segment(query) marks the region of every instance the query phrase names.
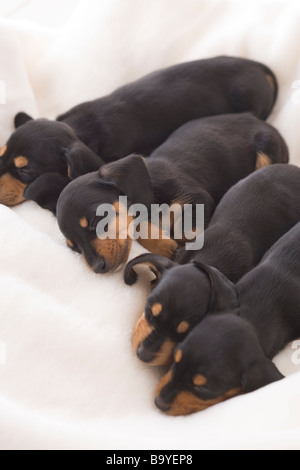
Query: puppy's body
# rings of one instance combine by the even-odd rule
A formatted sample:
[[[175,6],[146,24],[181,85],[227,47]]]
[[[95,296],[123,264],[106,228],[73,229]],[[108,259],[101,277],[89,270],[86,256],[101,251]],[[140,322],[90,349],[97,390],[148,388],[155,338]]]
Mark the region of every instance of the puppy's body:
[[[152,184],[154,196],[153,201],[160,204],[165,203],[171,205],[174,201],[178,202],[198,204],[206,204],[207,214],[206,220],[210,220],[214,209],[229,188],[262,166],[266,166],[273,163],[288,163],[288,150],[284,141],[276,129],[248,113],[241,114],[223,115],[205,118],[193,121],[186,124],[173,133],[165,143],[153,152],[146,162]]]
[[[126,262],[129,252],[130,244],[126,245],[127,252],[118,248],[118,242],[113,245],[108,241],[101,246],[97,243],[98,249],[91,248],[91,243],[95,244],[96,232],[80,226],[79,221],[83,218],[93,221],[96,217],[96,208],[101,204],[112,204],[115,208],[121,195],[127,195],[130,204],[144,204],[150,213],[151,204],[169,204],[178,203],[181,207],[185,204],[191,204],[194,210],[197,204],[204,204],[206,225],[211,218],[217,204],[229,187],[254,171],[263,156],[265,164],[288,161],[288,150],[284,141],[280,135],[273,127],[250,114],[245,113],[210,117],[192,121],[173,133],[166,142],[146,160],[136,154],[104,166],[97,172],[82,176],[68,186],[60,196],[58,204],[58,223],[65,236],[89,261],[90,267],[98,272],[105,272],[118,268],[120,264]],[[170,257],[175,253],[178,244],[173,240],[163,240],[160,235],[156,241],[150,235],[147,228],[151,225],[147,218],[144,222],[146,226],[148,239],[139,238],[139,242],[150,251]],[[106,249],[109,243],[111,248],[109,254]],[[119,255],[113,255],[118,249]],[[184,240],[175,238],[180,243]],[[94,239],[90,240],[93,231]]]
[[[166,140],[171,133],[186,122],[206,116],[228,113],[249,112],[262,119],[266,119],[273,107],[277,94],[277,83],[273,72],[262,64],[244,59],[228,57],[217,57],[212,59],[202,60],[181,64],[155,72],[117,90],[110,95],[75,107],[54,121],[43,119],[34,120],[24,113],[19,113],[15,119],[15,131],[0,152],[0,202],[12,207],[28,199],[55,213],[58,198],[63,188],[72,180],[82,175],[96,170],[104,164],[120,159],[132,153],[148,155]],[[22,165],[18,164],[18,157],[22,157]]]
[[[300,337],[300,222],[269,250],[259,265],[241,279],[236,286],[231,287],[238,294],[239,302],[238,307],[227,298],[226,313],[216,313],[207,316],[178,347],[175,356],[175,361],[168,376],[170,380],[162,379],[157,392],[156,403],[159,408],[172,415],[187,414],[205,409],[210,406],[238,394],[251,392],[283,378],[283,377],[270,360],[292,340]],[[201,376],[203,382],[196,384]]]
[[[295,227],[282,237],[266,254],[259,265],[240,280],[236,286],[240,301],[239,316],[248,321],[254,326],[259,342],[266,356],[271,359],[291,341],[300,337],[300,222]]]
[[[148,155],[168,138],[173,131],[189,121],[206,116],[229,113],[251,112],[259,118],[266,119],[270,113],[277,95],[277,87],[275,75],[264,65],[244,59],[227,57],[216,57],[177,65],[152,73],[132,83],[120,88],[107,97],[79,105],[57,119],[69,125],[83,142],[90,147],[107,162],[121,158],[133,153]]]
[[[152,365],[166,365],[171,358],[174,347],[211,311],[223,311],[230,300],[232,304],[238,304],[238,299],[232,288],[232,282],[236,282],[259,262],[268,249],[300,220],[300,168],[290,165],[273,165],[256,172],[243,180],[229,190],[218,205],[209,227],[205,232],[205,241],[203,250],[192,252],[181,251],[175,262],[152,255],[143,255],[128,263],[125,273],[125,282],[132,285],[138,277],[133,269],[136,265],[147,264],[156,276],[155,287],[147,300],[145,313],[136,325],[133,335],[133,346],[140,359]],[[158,315],[153,314],[153,306],[160,306]]]
[[[289,165],[285,166],[279,165],[274,165],[253,174],[238,183],[227,192],[216,209],[209,226],[205,233],[205,248],[196,253],[181,250],[176,260],[181,264],[193,261],[213,266],[220,271],[233,282],[237,282],[246,272],[258,263],[269,248],[299,220],[300,212],[299,204],[300,190],[299,181],[300,171],[297,166]]]

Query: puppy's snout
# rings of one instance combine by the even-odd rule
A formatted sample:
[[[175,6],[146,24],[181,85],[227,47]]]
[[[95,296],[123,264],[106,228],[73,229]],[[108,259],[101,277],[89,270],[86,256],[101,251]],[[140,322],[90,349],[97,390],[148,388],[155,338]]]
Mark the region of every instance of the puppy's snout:
[[[146,363],[150,363],[150,362],[154,361],[155,357],[154,354],[149,351],[148,351],[142,344],[138,346],[137,351],[137,355],[140,360]]]
[[[161,411],[165,412],[165,413],[169,411],[170,407],[171,406],[167,403],[158,395],[155,399],[155,404]]]
[[[95,266],[94,267],[94,272],[97,274],[104,274],[108,272],[109,270],[109,269],[106,262],[104,258],[100,258],[97,262]]]

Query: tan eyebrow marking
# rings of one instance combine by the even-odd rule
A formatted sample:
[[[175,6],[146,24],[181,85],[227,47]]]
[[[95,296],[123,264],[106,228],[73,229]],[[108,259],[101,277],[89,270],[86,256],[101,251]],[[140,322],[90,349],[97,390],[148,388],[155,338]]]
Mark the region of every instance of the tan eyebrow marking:
[[[179,363],[181,361],[182,357],[182,350],[178,350],[175,355],[175,359],[174,357],[176,363]]]
[[[70,248],[74,248],[74,245],[72,241],[68,239],[67,240],[67,244]]]
[[[80,219],[80,223],[79,221],[81,227],[83,228],[87,228],[88,226],[88,222],[86,217],[84,217]]]
[[[14,159],[15,166],[18,168],[23,168],[27,166],[28,164],[28,160],[27,158],[23,156],[19,156]]]
[[[157,303],[158,304],[154,304],[151,309],[152,313],[154,316],[158,316],[161,312],[163,307],[162,306],[161,304]]]
[[[0,150],[0,157],[3,157],[6,152],[7,148],[7,145],[4,145]]]
[[[206,384],[207,383],[207,379],[202,375],[199,374],[195,376],[193,380],[194,385],[198,386],[202,386]]]
[[[178,325],[177,332],[180,333],[184,333],[188,331],[189,327],[190,326],[188,322],[184,321],[183,321]]]

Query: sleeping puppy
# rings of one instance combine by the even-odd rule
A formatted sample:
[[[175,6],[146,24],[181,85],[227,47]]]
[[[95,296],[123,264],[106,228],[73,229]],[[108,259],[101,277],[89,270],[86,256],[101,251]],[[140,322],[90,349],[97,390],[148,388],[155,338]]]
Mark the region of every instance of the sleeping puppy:
[[[248,393],[284,378],[271,360],[291,341],[300,337],[300,222],[271,248],[258,266],[242,278],[235,286],[231,284],[231,293],[224,300],[224,313],[208,315],[176,349],[171,370],[161,381],[157,389],[156,404],[161,410],[171,415],[184,415],[203,410],[210,406],[242,393]],[[218,286],[216,286],[215,296],[218,296]],[[230,284],[227,280],[226,290]]]
[[[197,205],[204,204],[205,210],[205,222],[208,223],[220,199],[232,185],[262,166],[278,162],[288,162],[288,149],[280,134],[268,124],[247,113],[217,116],[191,121],[173,133],[169,139],[146,160],[136,154],[104,166],[97,172],[82,176],[71,183],[62,193],[59,199],[57,209],[58,223],[71,248],[82,253],[90,268],[97,273],[104,273],[114,271],[127,261],[131,246],[132,238],[129,232],[129,227],[132,223],[130,212],[134,204],[142,204],[147,208],[146,217],[142,224],[146,230],[145,237],[139,236],[138,241],[151,252],[172,258],[177,248],[177,243],[184,243],[184,238],[173,240],[171,229],[169,238],[163,239],[162,231],[157,223],[154,229],[157,239],[149,234],[153,229],[148,218],[148,210],[153,209],[154,204],[172,206],[176,204],[180,211],[184,204],[189,204],[195,211]],[[97,206],[108,204],[116,209],[117,225],[123,227],[115,237],[109,237],[105,240],[97,238],[96,229],[101,217],[96,216]],[[130,207],[128,208],[118,202],[121,195],[128,197]]]
[[[53,121],[42,119],[34,120],[25,113],[19,113],[15,119],[16,130],[0,152],[0,203],[10,206],[14,206],[28,199],[33,200],[43,207],[55,213],[57,199],[62,189],[70,180],[82,175],[99,169],[101,165],[120,159],[132,153],[147,155],[164,142],[172,132],[187,122],[201,117],[225,113],[250,112],[262,119],[266,119],[271,111],[277,96],[277,83],[273,72],[267,67],[259,63],[244,59],[227,57],[219,57],[211,59],[202,60],[181,64],[155,72],[139,80],[118,89],[109,96],[77,106]]]
[[[181,251],[177,256],[176,262],[150,254],[143,255],[128,263],[125,272],[125,282],[129,285],[136,283],[137,275],[133,268],[143,264],[149,267],[155,276],[154,287],[146,302],[145,311],[135,327],[132,340],[134,350],[141,360],[151,365],[167,365],[172,357],[174,349],[209,312],[225,311],[231,298],[231,305],[237,305],[238,301],[231,283],[235,283],[259,262],[268,249],[300,220],[300,168],[290,165],[273,165],[254,173],[229,190],[220,203],[216,210],[209,227],[205,232],[205,242],[203,250],[192,252]]]

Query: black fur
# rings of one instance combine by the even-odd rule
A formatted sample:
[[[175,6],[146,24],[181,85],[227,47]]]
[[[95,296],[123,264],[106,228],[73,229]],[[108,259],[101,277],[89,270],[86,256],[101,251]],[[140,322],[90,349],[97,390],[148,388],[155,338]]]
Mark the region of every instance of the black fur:
[[[207,316],[178,347],[182,352],[182,359],[179,364],[174,363],[172,367],[172,379],[167,388],[162,390],[156,402],[158,406],[166,411],[172,403],[176,394],[187,389],[196,396],[208,400],[223,395],[229,390],[240,388],[242,393],[252,392],[284,377],[270,360],[291,341],[299,338],[300,334],[300,222],[280,239],[266,254],[259,265],[243,277],[232,290],[239,297],[239,307],[233,302],[230,309],[225,313],[216,313]],[[194,377],[199,374],[208,379],[204,387],[190,387]]]
[[[130,285],[137,280],[131,271],[140,264],[152,265],[156,278],[155,287],[146,302],[146,319],[153,330],[147,341],[140,344],[139,357],[151,362],[163,344],[168,340],[178,343],[211,311],[223,311],[231,308],[233,299],[237,302],[236,296],[230,287],[259,262],[271,246],[300,220],[300,168],[290,165],[274,165],[256,172],[237,184],[224,196],[216,210],[209,227],[205,232],[205,244],[202,250],[194,252],[180,251],[174,262],[166,266],[164,260],[154,255],[143,255],[128,263],[125,272],[125,282]],[[151,307],[155,304],[161,304],[163,308],[161,315],[154,318],[151,314]],[[178,334],[177,329],[179,324],[184,321],[190,326],[186,332]],[[161,358],[162,362],[167,363],[170,357]],[[209,266],[214,266],[213,272]],[[228,279],[224,283],[224,276]],[[206,270],[202,266],[208,266]]]
[[[130,204],[137,203],[144,204],[149,211],[151,204],[166,204],[170,205],[174,202],[189,203],[195,208],[197,204],[205,204],[205,221],[207,225],[221,198],[231,186],[254,171],[259,153],[271,151],[268,155],[272,163],[288,161],[288,150],[284,141],[278,132],[268,124],[247,113],[209,117],[192,121],[174,132],[165,143],[146,159],[134,154],[104,166],[97,172],[82,176],[68,186],[61,195],[58,204],[58,223],[65,236],[84,254],[90,251],[91,231],[82,230],[78,222],[82,216],[94,221],[96,206],[106,203],[112,204],[118,201],[118,196],[127,195]],[[98,265],[99,255],[94,255],[91,267]],[[96,239],[96,231],[93,234]]]
[[[7,143],[7,150],[0,169],[0,177],[6,173],[13,173],[15,178],[28,185],[34,182],[41,174],[49,172],[72,178],[99,169],[103,164],[120,159],[132,153],[147,155],[164,142],[173,131],[188,121],[205,116],[227,113],[243,112],[247,111],[262,119],[266,119],[273,107],[277,94],[277,83],[273,72],[262,64],[245,59],[226,57],[211,58],[182,64],[158,71],[120,88],[108,96],[79,105],[57,118],[56,122],[43,119],[34,120],[22,111],[15,118],[16,130]],[[55,206],[55,194],[49,187],[49,200],[46,199],[46,188],[43,188],[44,197],[40,199],[40,191],[37,183],[34,190],[30,191],[32,199],[48,209]],[[27,173],[15,171],[13,160],[20,155],[26,157],[29,162]]]

